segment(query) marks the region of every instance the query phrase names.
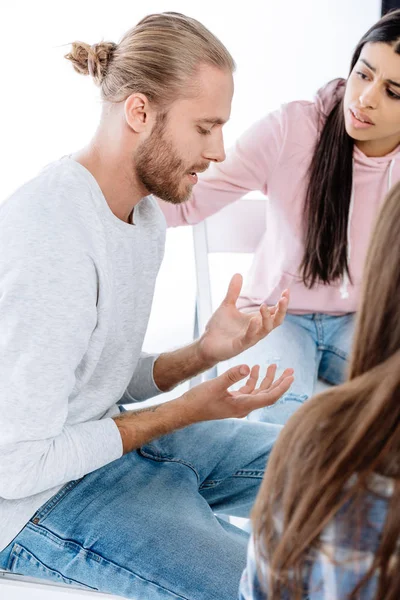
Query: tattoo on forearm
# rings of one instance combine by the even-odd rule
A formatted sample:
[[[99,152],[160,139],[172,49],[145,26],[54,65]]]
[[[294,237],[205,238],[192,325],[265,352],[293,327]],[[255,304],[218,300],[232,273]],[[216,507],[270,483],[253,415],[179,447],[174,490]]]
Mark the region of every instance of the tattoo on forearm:
[[[144,408],[132,411],[128,411],[114,418],[115,421],[118,425],[119,423],[123,424],[125,420],[134,418],[139,415],[146,412],[154,412],[158,409],[160,405],[153,405],[155,406],[151,406]]]

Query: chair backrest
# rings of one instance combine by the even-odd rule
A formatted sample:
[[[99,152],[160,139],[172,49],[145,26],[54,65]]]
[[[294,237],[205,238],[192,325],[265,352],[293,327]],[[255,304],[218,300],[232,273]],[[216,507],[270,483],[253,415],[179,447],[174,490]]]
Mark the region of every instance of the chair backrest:
[[[212,253],[226,252],[231,253],[254,253],[265,231],[266,198],[247,197],[227,206],[219,212],[193,227],[193,231],[195,262],[197,285],[197,296],[196,305],[198,333],[204,331],[205,326],[212,313],[211,284],[208,255]]]

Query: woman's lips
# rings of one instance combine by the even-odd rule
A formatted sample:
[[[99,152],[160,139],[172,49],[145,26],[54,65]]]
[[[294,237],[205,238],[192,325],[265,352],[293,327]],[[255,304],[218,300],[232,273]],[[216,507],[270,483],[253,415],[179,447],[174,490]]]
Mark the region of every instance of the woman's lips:
[[[356,128],[362,129],[369,128],[375,125],[371,119],[364,113],[355,108],[350,108],[349,110],[353,126]]]

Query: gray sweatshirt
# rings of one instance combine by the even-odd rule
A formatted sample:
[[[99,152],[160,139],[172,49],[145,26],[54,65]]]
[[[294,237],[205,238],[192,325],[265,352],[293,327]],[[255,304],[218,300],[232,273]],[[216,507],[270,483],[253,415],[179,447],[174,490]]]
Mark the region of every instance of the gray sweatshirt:
[[[104,466],[122,455],[122,442],[117,426],[111,417],[119,413],[118,404],[140,401],[160,393],[152,376],[156,355],[145,355],[141,350],[148,322],[156,278],[163,255],[165,239],[165,220],[154,199],[146,196],[134,209],[134,225],[123,222],[112,213],[96,181],[88,171],[78,163],[67,157],[50,165],[0,206],[0,551],[14,538],[39,507],[67,483]]]

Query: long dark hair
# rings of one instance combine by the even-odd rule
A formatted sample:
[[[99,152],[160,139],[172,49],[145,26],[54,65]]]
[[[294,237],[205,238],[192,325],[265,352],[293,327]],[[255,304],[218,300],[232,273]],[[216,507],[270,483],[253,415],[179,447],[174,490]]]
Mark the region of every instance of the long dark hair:
[[[308,176],[309,182],[305,202],[305,250],[301,265],[303,283],[311,289],[316,283],[329,284],[340,278],[346,273],[351,281],[351,275],[347,258],[347,231],[353,179],[353,152],[354,140],[346,133],[343,106],[343,98],[335,104],[327,118],[317,143],[310,166]],[[358,60],[363,47],[367,42],[382,42],[390,44],[398,42],[393,50],[400,55],[400,10],[394,10],[386,15],[370,28],[357,45],[352,58],[349,74],[351,73]]]
[[[320,535],[335,514],[345,518],[342,523],[351,521],[352,529],[342,533],[350,547],[360,547],[360,526],[368,527],[368,512],[365,508],[366,491],[370,490],[371,475],[377,473],[394,478],[394,485],[378,546],[367,548],[373,554],[370,569],[354,589],[349,591],[348,600],[358,599],[373,575],[377,577],[376,600],[396,600],[400,599],[400,575],[398,547],[400,536],[400,294],[399,242],[400,236],[400,183],[390,191],[383,205],[371,239],[366,261],[360,313],[358,317],[348,381],[309,400],[285,425],[271,454],[265,476],[252,515],[257,562],[262,585],[268,586],[268,600],[277,600],[285,596],[295,600],[303,598],[302,571],[313,551],[321,547]],[[266,577],[265,562],[268,566],[269,582]]]

